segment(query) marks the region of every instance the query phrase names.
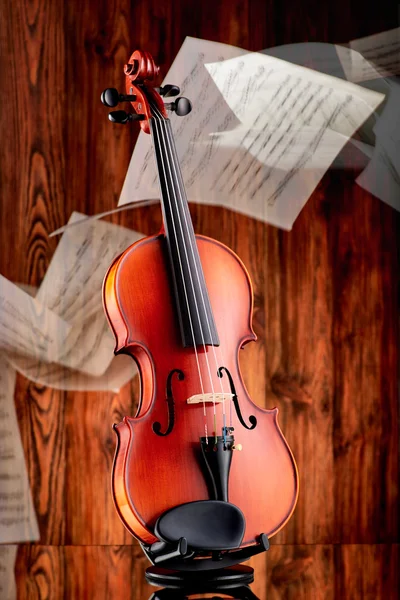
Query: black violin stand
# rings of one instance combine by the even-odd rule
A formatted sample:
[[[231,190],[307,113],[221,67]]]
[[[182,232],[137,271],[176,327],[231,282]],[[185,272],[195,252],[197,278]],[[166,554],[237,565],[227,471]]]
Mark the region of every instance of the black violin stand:
[[[269,549],[269,541],[265,534],[260,535],[257,544],[239,550],[244,535],[245,527],[244,515],[238,507],[226,501],[209,500],[183,504],[168,511],[159,518],[155,527],[155,534],[159,540],[150,546],[142,545],[144,552],[153,565],[146,570],[145,576],[148,583],[165,588],[154,593],[149,600],[184,600],[192,594],[220,592],[242,600],[258,600],[248,585],[254,581],[254,570],[250,567],[240,564],[253,556]]]

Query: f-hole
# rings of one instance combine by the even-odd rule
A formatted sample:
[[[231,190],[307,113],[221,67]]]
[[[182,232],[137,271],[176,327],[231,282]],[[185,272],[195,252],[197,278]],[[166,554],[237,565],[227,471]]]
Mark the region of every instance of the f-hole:
[[[157,435],[162,436],[166,436],[170,434],[173,429],[175,421],[175,417],[174,400],[172,390],[172,379],[175,373],[177,377],[181,382],[184,378],[184,373],[178,369],[173,369],[169,374],[167,379],[166,388],[166,398],[168,413],[168,423],[167,428],[163,433],[161,430],[162,427],[160,422],[153,423],[152,429]]]
[[[226,367],[220,367],[217,372],[218,376],[222,379],[224,370],[229,380],[230,387],[232,396],[233,396],[232,401],[233,401],[237,416],[242,426],[249,430],[253,430],[257,424],[257,419],[254,415],[250,415],[249,418],[250,425],[246,424],[241,413],[240,407],[235,387],[232,377],[229,371]]]

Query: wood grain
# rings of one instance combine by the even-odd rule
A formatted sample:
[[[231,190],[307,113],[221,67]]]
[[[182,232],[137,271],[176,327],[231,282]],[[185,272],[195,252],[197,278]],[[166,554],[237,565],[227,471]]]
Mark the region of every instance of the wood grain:
[[[300,473],[300,498],[296,512],[267,555],[253,560],[258,573],[254,590],[262,598],[383,598],[397,598],[399,446],[397,388],[398,352],[398,243],[399,215],[356,185],[350,154],[346,151],[345,168],[328,171],[289,234],[220,208],[191,205],[196,231],[223,241],[241,256],[253,279],[255,296],[254,327],[260,341],[247,347],[240,360],[249,395],[262,407],[278,406],[281,427],[296,457]],[[47,234],[65,223],[73,210],[91,213],[115,207],[139,128],[112,127],[98,98],[105,86],[123,86],[122,65],[135,47],[149,50],[161,64],[160,82],[187,34],[237,45],[253,50],[305,41],[340,43],[398,26],[398,6],[389,0],[366,4],[359,1],[333,3],[261,0],[207,0],[203,2],[140,0],[92,0],[67,2],[4,0],[0,6],[0,71],[2,95],[0,161],[0,272],[12,280],[39,286],[58,242]],[[137,400],[137,382],[117,394],[68,394],[45,389],[18,377],[16,403],[41,536],[40,545],[20,546],[17,565],[19,598],[146,598],[152,592],[143,580],[145,561],[138,546],[119,522],[112,504],[109,479],[114,443],[111,425],[125,414],[134,414]],[[111,220],[152,235],[162,223],[158,206],[115,214]]]
[[[333,316],[334,320],[333,339],[335,371],[334,424],[333,448],[335,459],[334,487],[335,499],[335,542],[355,543],[361,539],[365,543],[398,541],[398,487],[399,459],[397,450],[399,435],[395,377],[389,374],[395,373],[398,359],[398,338],[396,296],[392,289],[396,268],[392,249],[387,248],[388,239],[396,240],[395,221],[387,206],[357,189],[357,197],[349,187],[332,208],[330,235],[334,295]],[[351,527],[349,517],[352,513]]]
[[[267,555],[255,557],[251,563],[259,574],[265,572],[265,579],[258,578],[251,588],[260,600],[332,600],[336,598],[342,600],[385,600],[398,598],[398,575],[399,545],[374,544],[370,545],[273,545]],[[18,552],[16,570],[19,583],[19,600],[57,599],[62,597],[66,600],[99,598],[120,600],[147,600],[156,589],[144,582],[144,571],[148,564],[138,546],[36,546],[21,546]],[[197,598],[210,598],[212,594],[199,594]]]

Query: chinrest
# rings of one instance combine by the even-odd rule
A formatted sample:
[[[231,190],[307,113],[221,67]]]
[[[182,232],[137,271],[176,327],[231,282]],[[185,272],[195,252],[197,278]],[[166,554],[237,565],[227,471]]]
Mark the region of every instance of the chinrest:
[[[179,505],[165,512],[157,521],[155,527],[155,535],[161,540],[168,543],[177,542],[182,538],[187,539],[188,548],[195,550],[220,551],[235,549],[240,547],[245,531],[245,519],[241,510],[236,506],[228,502],[213,500],[186,503]]]

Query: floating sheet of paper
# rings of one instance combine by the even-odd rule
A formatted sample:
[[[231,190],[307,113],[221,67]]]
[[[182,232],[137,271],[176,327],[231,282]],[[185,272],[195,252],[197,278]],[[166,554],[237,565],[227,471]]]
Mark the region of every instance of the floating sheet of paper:
[[[23,450],[14,403],[15,379],[15,370],[11,367],[0,356],[0,491],[0,543],[11,543],[39,540],[39,530],[33,506]]]
[[[400,78],[396,77],[387,81],[389,93],[388,98],[383,111],[374,128],[374,132],[378,141],[385,149],[387,155],[390,159],[399,176],[400,176]]]
[[[75,370],[70,369],[54,363],[50,364],[20,356],[10,354],[5,358],[14,368],[28,379],[44,386],[62,390],[87,391],[110,391],[116,393],[137,374],[137,369],[135,363],[132,358],[126,355],[120,355],[113,358],[109,366],[103,375],[97,376],[88,375]]]
[[[70,325],[56,314],[0,274],[0,349],[47,361],[59,359],[62,354],[66,339],[71,329]]]
[[[3,600],[17,600],[17,595],[16,584],[14,570],[18,546],[16,545],[5,545],[0,547],[0,598]]]
[[[358,52],[359,55],[354,54],[352,62],[347,69],[345,69],[348,79],[354,82],[360,82],[372,80],[381,77],[390,77],[394,75],[400,74],[400,28],[396,28],[391,30],[363,38],[357,39],[350,42],[350,48]]]
[[[255,53],[206,67],[232,110],[242,122],[245,129],[238,151],[226,161],[214,180],[217,190],[230,196],[230,203],[235,202],[234,209],[283,227],[290,229],[299,212],[331,163],[347,141],[384,98],[382,95],[338,79],[273,58]],[[246,148],[247,154],[243,157],[242,148]],[[244,99],[243,90],[248,90]]]
[[[156,204],[160,201],[157,199],[150,199],[130,204],[92,215],[88,216],[85,215],[84,218],[78,220],[67,224],[55,230],[49,234],[49,237],[53,237],[60,234],[69,229],[82,226],[86,224],[90,220],[98,220],[110,215],[126,210],[133,208],[137,208],[143,206],[148,206],[154,204]]]
[[[337,45],[337,53],[347,80],[354,83],[362,83],[365,81],[369,81],[379,79],[380,75],[373,65],[366,60],[359,52],[354,49]]]
[[[115,341],[107,323],[102,306],[102,284],[105,274],[113,259],[134,242],[144,236],[136,232],[110,223],[90,219],[84,225],[66,230],[61,238],[46,274],[35,298],[56,313],[73,326],[65,342],[63,350],[56,363],[92,376],[99,376],[105,374],[112,360]],[[86,216],[74,212],[69,223],[73,223]],[[41,368],[32,367],[30,371],[44,372]]]
[[[400,177],[382,144],[377,143],[374,155],[369,164],[359,176],[356,180],[357,184],[379,198],[383,201],[399,211],[400,209]]]
[[[302,42],[279,46],[262,50],[262,54],[278,58],[282,60],[315,70],[341,79],[345,79],[345,75],[341,61],[338,55],[337,48],[334,44],[317,42]]]
[[[223,206],[290,230],[296,217],[329,166],[351,136],[383,100],[383,95],[335,78],[272,57],[202,40],[187,37],[165,80],[174,81],[193,102],[194,110],[182,120],[172,115],[174,133],[189,200]],[[149,137],[143,134],[138,139],[118,204],[158,196],[157,180]]]

